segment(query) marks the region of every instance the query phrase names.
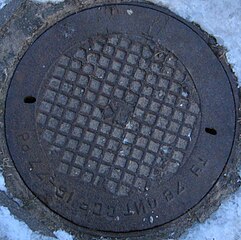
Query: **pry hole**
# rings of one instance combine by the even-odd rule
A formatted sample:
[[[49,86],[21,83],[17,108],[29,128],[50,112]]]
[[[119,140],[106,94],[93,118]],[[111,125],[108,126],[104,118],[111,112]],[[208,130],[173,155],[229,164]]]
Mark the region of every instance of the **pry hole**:
[[[32,96],[28,96],[24,98],[24,103],[26,103],[31,104],[36,102],[36,98]]]
[[[217,131],[213,128],[205,128],[206,133],[213,135],[217,135]]]

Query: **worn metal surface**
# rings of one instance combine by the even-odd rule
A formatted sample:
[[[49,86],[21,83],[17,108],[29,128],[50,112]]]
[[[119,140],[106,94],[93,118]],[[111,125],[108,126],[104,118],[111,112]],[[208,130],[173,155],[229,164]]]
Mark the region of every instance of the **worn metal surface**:
[[[181,220],[189,221],[185,214],[205,197],[220,177],[232,153],[236,134],[237,96],[233,89],[230,78],[222,64],[197,30],[174,16],[162,8],[151,5],[133,3],[131,4],[103,5],[86,9],[64,19],[45,32],[33,43],[19,63],[12,78],[6,101],[5,123],[8,148],[15,165],[24,182],[29,188],[45,205],[58,214],[73,223],[80,226],[82,231],[100,235],[123,236],[156,234],[170,222]]]

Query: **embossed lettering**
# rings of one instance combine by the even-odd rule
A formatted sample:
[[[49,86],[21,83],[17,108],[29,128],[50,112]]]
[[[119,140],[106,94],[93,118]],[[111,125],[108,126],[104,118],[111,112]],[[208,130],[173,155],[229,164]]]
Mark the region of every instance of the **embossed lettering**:
[[[149,198],[147,201],[148,204],[151,209],[153,209],[157,207],[157,201],[158,200],[154,199]]]
[[[54,176],[52,176],[49,178],[49,182],[55,187],[54,180]]]
[[[55,178],[54,176],[50,176],[48,180],[51,185],[52,183],[52,185],[54,189],[55,195],[58,199],[59,198],[67,203],[68,203],[72,200],[74,193],[69,191],[68,190],[66,187],[55,183]],[[45,175],[39,175],[40,178],[43,178],[41,177]]]
[[[108,206],[107,209],[107,216],[110,217],[114,217],[115,215],[116,208],[112,206]]]
[[[149,198],[147,199],[141,199],[137,201],[131,202],[129,202],[126,206],[125,210],[124,211],[124,216],[129,216],[135,214],[136,214],[140,215],[145,214],[149,212],[155,208],[157,207],[157,200],[155,199]]]
[[[126,216],[133,215],[134,211],[132,210],[131,209],[129,205],[129,202],[126,206],[126,209],[124,211],[124,216]]]
[[[136,201],[135,203],[135,207],[136,213],[140,215],[141,214],[145,214],[146,213],[146,209],[144,204],[142,200],[141,200],[137,203]]]
[[[22,149],[25,153],[26,152],[30,150],[30,147],[27,145],[22,145]]]
[[[68,192],[68,191],[65,187],[61,186],[59,186],[59,187],[55,189],[55,193],[56,197],[60,198],[66,202],[69,203],[71,200],[73,196],[73,192]]]
[[[196,176],[199,177],[203,170],[203,169],[207,164],[207,160],[204,160],[200,158],[198,158],[199,161],[191,167],[190,171]]]
[[[29,133],[25,132],[26,133],[19,134],[18,137],[20,140],[25,141],[29,140],[30,138],[30,137]]]
[[[79,206],[79,208],[85,212],[84,215],[85,213],[85,217],[87,215],[89,207],[89,205],[83,201],[82,200]]]
[[[174,195],[173,194],[170,190],[167,190],[163,192],[163,196],[164,195],[167,202],[169,202],[173,200],[174,199]]]
[[[56,188],[56,196],[63,199],[65,195],[66,191],[67,190],[63,187],[61,186],[58,188]]]
[[[94,205],[93,214],[100,216],[101,214],[102,208],[102,204],[100,203],[95,203]]]
[[[18,140],[19,140],[21,145],[21,149],[25,152],[28,152],[30,150],[30,146],[26,143],[29,139],[30,141],[30,137],[29,133],[26,132],[18,135],[17,134]]]
[[[178,182],[177,193],[179,195],[185,191],[185,189],[183,185],[182,186],[181,182]]]
[[[208,165],[207,164],[207,160],[205,160],[200,158],[198,159],[201,165],[202,164],[204,166]]]
[[[113,206],[105,205],[102,203],[96,202],[92,203],[94,202],[89,203],[85,200],[80,200],[79,208],[83,211],[84,211],[85,216],[90,215],[100,216],[104,216],[114,218],[115,216],[115,212],[116,208]]]
[[[191,172],[198,177],[199,177],[200,172],[201,174],[201,169],[198,167],[194,165],[193,165],[191,169]]]
[[[110,218],[114,218],[117,216],[124,216],[126,217],[134,215],[142,215],[152,211],[153,209],[157,207],[157,200],[155,199],[150,198],[148,199],[141,199],[137,201],[132,201],[126,204],[125,208],[120,209],[115,206],[97,202],[90,202],[90,203],[86,200],[81,200],[79,206],[80,209],[84,211],[86,215],[90,215],[103,216]],[[64,197],[65,192],[63,191],[66,190],[62,188],[60,193],[61,197]]]
[[[176,187],[176,189],[172,190],[174,191],[168,190],[164,191],[163,194],[167,202],[173,201],[172,200],[176,197],[174,196],[178,196],[180,195],[185,191],[185,187],[183,185],[180,181],[178,181]]]

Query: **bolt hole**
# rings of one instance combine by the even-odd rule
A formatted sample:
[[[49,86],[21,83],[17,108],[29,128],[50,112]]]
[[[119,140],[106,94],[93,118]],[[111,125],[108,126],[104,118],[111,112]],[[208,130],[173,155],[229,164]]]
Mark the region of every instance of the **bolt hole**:
[[[217,131],[213,128],[205,128],[206,133],[213,135],[217,135]]]
[[[24,103],[26,103],[31,104],[36,102],[36,98],[32,96],[28,96],[24,98]]]

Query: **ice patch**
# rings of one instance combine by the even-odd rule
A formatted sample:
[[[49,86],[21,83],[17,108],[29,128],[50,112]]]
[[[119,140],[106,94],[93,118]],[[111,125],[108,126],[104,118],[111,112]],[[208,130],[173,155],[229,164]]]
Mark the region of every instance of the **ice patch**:
[[[241,0],[229,1],[231,0],[211,0],[213,1],[207,0],[151,0],[152,2],[163,5],[167,7],[171,10],[189,21],[193,21],[197,23],[206,31],[216,37],[218,43],[222,45],[228,49],[227,56],[229,62],[232,66],[239,80],[239,85],[241,86],[241,22]]]

